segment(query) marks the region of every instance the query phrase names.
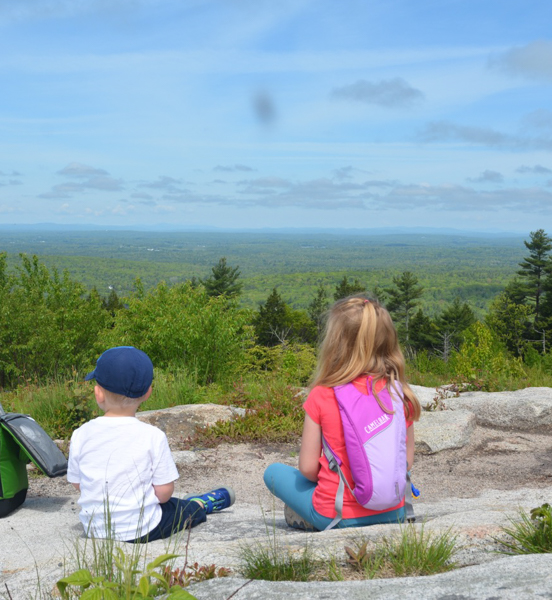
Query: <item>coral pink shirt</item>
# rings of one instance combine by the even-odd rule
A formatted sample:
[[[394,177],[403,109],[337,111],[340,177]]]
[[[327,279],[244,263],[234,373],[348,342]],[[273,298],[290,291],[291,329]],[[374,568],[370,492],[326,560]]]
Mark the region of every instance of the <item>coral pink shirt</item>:
[[[316,386],[311,391],[303,406],[305,411],[314,422],[321,426],[323,435],[330,446],[342,461],[341,467],[349,484],[353,481],[346,451],[344,435],[339,409],[333,388]],[[322,454],[319,461],[320,466],[317,485],[313,495],[313,506],[318,513],[329,518],[336,517],[335,504],[335,498],[339,482],[339,475],[329,469],[327,458]],[[345,487],[343,509],[343,519],[358,518],[398,509],[404,505],[404,499],[394,507],[383,511],[377,511],[366,509],[359,504],[349,490]],[[362,376],[357,378],[352,382],[360,392],[367,394],[367,376]],[[385,380],[379,380],[376,386],[376,393],[385,387]],[[414,422],[406,420],[407,429]]]

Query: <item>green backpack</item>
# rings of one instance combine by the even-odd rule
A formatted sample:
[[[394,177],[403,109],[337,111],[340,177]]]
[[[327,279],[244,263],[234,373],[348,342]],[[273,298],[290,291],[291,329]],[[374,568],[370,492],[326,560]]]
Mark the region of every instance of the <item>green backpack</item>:
[[[30,460],[45,474],[51,477],[63,476],[67,471],[67,461],[62,453],[45,431],[30,416],[14,413],[5,413],[0,404],[0,518],[8,515],[24,502],[27,494],[28,480],[26,465]]]

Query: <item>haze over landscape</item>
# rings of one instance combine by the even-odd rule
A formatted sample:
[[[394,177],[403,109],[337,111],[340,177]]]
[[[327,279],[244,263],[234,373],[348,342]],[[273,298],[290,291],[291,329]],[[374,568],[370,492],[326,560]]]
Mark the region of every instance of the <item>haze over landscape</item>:
[[[550,36],[552,5],[549,1],[395,0],[291,0],[278,2],[238,0],[80,0],[19,0],[0,3],[0,72],[3,84],[0,147],[0,224],[56,223],[81,225],[134,226],[169,224],[176,227],[259,228],[306,227],[451,227],[472,231],[496,230],[522,233],[552,226],[552,40]]]

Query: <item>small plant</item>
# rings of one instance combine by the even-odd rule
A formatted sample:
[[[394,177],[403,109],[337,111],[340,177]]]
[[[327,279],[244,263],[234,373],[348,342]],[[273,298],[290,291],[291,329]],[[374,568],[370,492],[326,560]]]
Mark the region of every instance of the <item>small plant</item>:
[[[401,528],[400,534],[391,538],[384,537],[377,545],[374,550],[369,550],[369,541],[357,541],[355,548],[345,547],[349,565],[369,578],[384,577],[395,577],[429,575],[444,572],[455,568],[455,563],[450,560],[457,551],[456,536],[451,534],[450,529],[441,534],[425,533],[423,525],[419,532],[412,524]]]
[[[217,568],[214,564],[201,566],[196,562],[191,566],[186,565],[181,569],[172,569],[168,566],[165,567],[164,576],[170,587],[177,585],[184,588],[190,584],[221,577],[228,577],[232,571],[224,567]]]
[[[308,545],[298,551],[294,551],[287,546],[283,546],[278,536],[274,522],[269,526],[265,519],[265,525],[267,537],[267,544],[244,545],[241,549],[241,559],[242,563],[241,574],[248,579],[257,579],[271,581],[308,581],[315,573],[319,567],[319,561],[314,560]]]
[[[316,570],[317,564],[311,556],[308,546],[296,553],[289,548],[277,545],[267,546],[259,545],[261,544],[242,548],[241,558],[243,563],[242,572],[243,576],[249,579],[258,579],[270,581],[308,581]]]
[[[166,562],[179,556],[174,554],[164,554],[147,564],[143,571],[136,568],[139,558],[134,556],[126,556],[121,548],[116,548],[112,559],[120,576],[110,581],[106,575],[93,575],[89,569],[81,569],[57,581],[57,587],[63,599],[68,600],[75,597],[75,593],[70,593],[69,587],[78,588],[75,592],[82,600],[141,600],[152,599],[162,594],[174,600],[195,600],[195,597],[178,585],[171,586],[163,575],[158,569]]]
[[[499,542],[508,549],[504,553],[513,555],[522,554],[545,553],[552,553],[552,507],[548,502],[539,507],[532,509],[529,514],[522,510],[520,512],[520,521],[511,519],[511,527],[503,527],[503,531],[513,539],[513,542],[505,541]]]

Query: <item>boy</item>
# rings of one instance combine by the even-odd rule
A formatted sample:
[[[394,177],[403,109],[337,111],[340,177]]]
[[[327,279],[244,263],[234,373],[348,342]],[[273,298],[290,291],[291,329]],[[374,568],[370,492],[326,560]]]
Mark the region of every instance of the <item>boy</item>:
[[[206,521],[206,514],[229,507],[234,503],[235,495],[231,488],[223,487],[202,495],[189,495],[183,501],[172,497],[174,482],[179,476],[171,454],[165,434],[159,429],[136,419],[135,415],[140,404],[148,399],[152,391],[153,365],[147,354],[133,347],[124,346],[107,349],[97,361],[95,370],[86,376],[85,380],[96,379],[95,398],[104,415],[84,424],[73,433],[71,440],[67,478],[81,494],[78,502],[81,508],[80,519],[88,536],[109,537],[134,543],[139,543],[165,538],[186,526],[193,527]]]

